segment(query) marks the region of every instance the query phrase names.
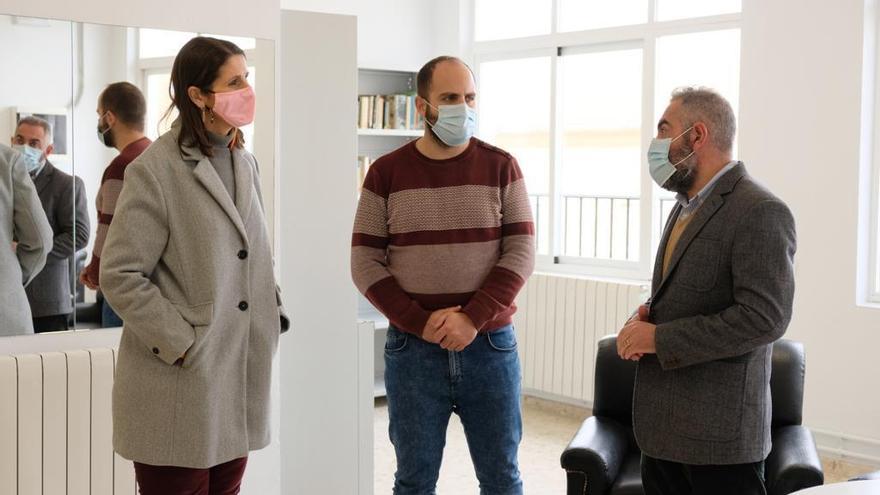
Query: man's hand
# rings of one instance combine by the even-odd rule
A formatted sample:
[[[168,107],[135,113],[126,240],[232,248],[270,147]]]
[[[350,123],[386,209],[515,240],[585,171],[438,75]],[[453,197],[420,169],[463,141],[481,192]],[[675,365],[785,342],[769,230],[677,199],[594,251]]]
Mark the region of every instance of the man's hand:
[[[85,269],[79,276],[79,280],[83,285],[92,290],[98,290],[100,286],[96,283],[93,283],[89,277]]]
[[[638,320],[632,320],[624,326],[617,336],[617,346],[619,355],[622,359],[638,361],[645,354],[652,354],[656,353],[655,340],[656,325],[650,323]]]
[[[460,306],[453,307],[437,310],[432,313],[423,330],[422,339],[430,343],[439,344],[442,339],[446,336],[446,332],[441,330],[449,315],[450,315],[460,310]]]
[[[649,317],[650,311],[646,304],[641,304],[637,309],[630,318],[626,321],[625,325],[626,325],[634,321],[638,321],[649,322],[650,316]],[[629,359],[637,361],[642,357],[642,354],[635,354]],[[618,339],[618,346],[620,349],[620,342]]]
[[[477,335],[477,331],[472,321],[466,314],[459,312],[448,314],[445,323],[441,329],[446,334],[439,343],[442,348],[448,350],[458,352],[463,350],[473,342]]]

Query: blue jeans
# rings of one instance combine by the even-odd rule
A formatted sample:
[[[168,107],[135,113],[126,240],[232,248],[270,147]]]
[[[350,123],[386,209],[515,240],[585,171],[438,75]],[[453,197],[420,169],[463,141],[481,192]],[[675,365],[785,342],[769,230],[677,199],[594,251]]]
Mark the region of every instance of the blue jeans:
[[[522,435],[522,423],[520,406],[521,374],[514,330],[511,325],[492,332],[479,334],[470,346],[460,352],[452,352],[391,327],[388,331],[385,349],[385,377],[390,421],[389,434],[396,453],[397,462],[394,495],[435,494],[450,415],[454,412],[460,416],[482,495],[521,495],[523,491],[517,459],[518,448]]]
[[[110,306],[105,299],[102,304],[102,327],[107,328],[122,327],[124,322],[121,319]]]

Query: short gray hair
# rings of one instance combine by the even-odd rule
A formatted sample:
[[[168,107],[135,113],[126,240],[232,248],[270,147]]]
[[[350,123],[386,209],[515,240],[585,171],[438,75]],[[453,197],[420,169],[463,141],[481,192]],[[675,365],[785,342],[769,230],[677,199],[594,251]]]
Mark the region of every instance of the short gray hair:
[[[46,146],[53,144],[53,133],[51,124],[47,121],[41,118],[34,116],[25,116],[20,118],[16,127],[16,132],[20,126],[24,124],[32,126],[38,126],[43,128],[46,139]]]
[[[728,152],[732,150],[736,129],[736,122],[733,110],[730,104],[726,99],[713,89],[704,87],[683,87],[675,89],[672,93],[671,101],[679,100],[681,102],[682,114],[685,129],[699,121],[705,123],[709,129],[710,137],[713,144],[722,152]]]

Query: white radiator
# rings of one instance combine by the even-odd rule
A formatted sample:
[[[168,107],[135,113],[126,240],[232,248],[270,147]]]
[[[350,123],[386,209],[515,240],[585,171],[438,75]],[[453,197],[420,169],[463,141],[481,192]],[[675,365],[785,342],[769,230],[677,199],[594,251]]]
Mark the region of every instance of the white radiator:
[[[577,404],[591,406],[593,397],[593,384],[596,344],[601,337],[617,332],[635,308],[647,298],[647,285],[608,282],[546,274],[534,274],[517,299],[518,311],[515,318],[523,378],[523,394]]]
[[[121,458],[112,451],[111,393],[115,366],[115,350],[99,349],[8,356],[0,356],[0,495],[135,495],[136,488],[132,463]]]

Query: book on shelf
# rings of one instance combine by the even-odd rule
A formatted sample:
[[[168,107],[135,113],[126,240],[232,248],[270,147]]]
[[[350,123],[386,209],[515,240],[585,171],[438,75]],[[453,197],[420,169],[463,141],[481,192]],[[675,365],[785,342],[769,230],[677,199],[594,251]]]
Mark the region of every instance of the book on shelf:
[[[358,128],[365,129],[412,130],[424,129],[424,119],[417,113],[414,94],[393,94],[391,95],[359,95],[358,102]]]

